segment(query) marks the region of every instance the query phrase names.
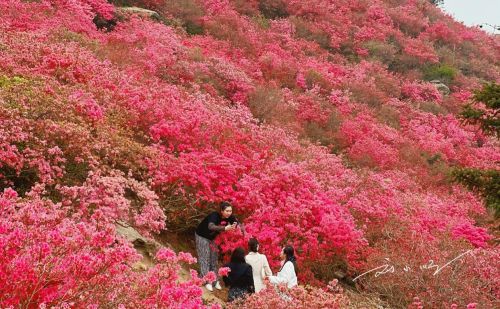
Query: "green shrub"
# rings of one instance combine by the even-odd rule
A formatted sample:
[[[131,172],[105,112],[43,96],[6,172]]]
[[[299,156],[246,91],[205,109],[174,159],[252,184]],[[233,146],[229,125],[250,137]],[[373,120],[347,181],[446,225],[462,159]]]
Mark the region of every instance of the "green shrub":
[[[0,88],[8,88],[15,85],[23,84],[23,83],[27,82],[27,80],[21,77],[16,76],[12,77],[8,77],[3,75],[0,75]]]
[[[424,69],[424,78],[427,80],[439,80],[446,84],[447,84],[451,83],[454,79],[457,73],[456,69],[454,67],[444,64],[439,64],[441,65],[436,65],[430,66]]]
[[[204,33],[204,31],[203,26],[193,21],[189,20],[187,20],[183,25],[184,28],[188,34],[193,35],[200,35]]]
[[[494,83],[483,85],[482,89],[476,91],[473,98],[473,102],[465,107],[460,116],[461,116],[465,123],[480,125],[479,126],[484,133],[495,136],[498,140],[500,136],[500,120],[499,116],[500,104],[500,85]],[[480,193],[484,198],[487,206],[492,209],[498,218],[500,215],[500,171],[491,169],[485,170],[470,168],[457,168],[451,173],[454,180],[463,184],[471,190]],[[477,102],[484,103],[486,107],[492,110],[492,113],[487,113],[482,109],[476,109],[474,105]]]
[[[484,170],[469,168],[457,168],[452,171],[452,176],[454,180],[463,184],[470,190],[477,192],[483,196],[487,206],[491,208],[494,212],[496,217],[500,217],[500,172],[497,170]]]
[[[487,108],[491,109],[493,113],[488,113],[482,109],[476,108],[473,103],[466,106],[460,115],[465,123],[478,125],[484,133],[495,135],[498,139],[500,136],[500,119],[499,115],[500,107],[500,85],[493,83],[484,85],[482,89],[475,92],[475,94],[473,98],[474,102],[481,102],[485,104]]]

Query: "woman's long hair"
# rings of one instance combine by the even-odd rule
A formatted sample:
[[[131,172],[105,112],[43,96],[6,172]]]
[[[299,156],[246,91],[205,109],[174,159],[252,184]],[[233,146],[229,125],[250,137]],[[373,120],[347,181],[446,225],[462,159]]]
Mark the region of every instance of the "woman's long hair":
[[[245,252],[243,248],[241,247],[237,247],[232,253],[230,262],[240,264],[245,263]]]
[[[251,238],[248,242],[249,251],[257,253],[258,251],[259,242],[258,241],[256,238]]]
[[[284,253],[286,257],[285,261],[282,266],[280,270],[281,272],[281,270],[285,264],[289,261],[293,264],[296,275],[298,273],[298,269],[295,255],[294,254],[294,249],[292,246],[288,245],[283,248],[283,253]]]

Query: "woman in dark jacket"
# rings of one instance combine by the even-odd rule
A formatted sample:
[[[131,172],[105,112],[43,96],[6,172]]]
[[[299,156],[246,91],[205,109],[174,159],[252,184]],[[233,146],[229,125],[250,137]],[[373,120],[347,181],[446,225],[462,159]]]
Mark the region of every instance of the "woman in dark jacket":
[[[229,274],[223,278],[225,284],[230,287],[229,290],[228,301],[230,302],[236,299],[241,298],[248,294],[255,292],[254,287],[253,274],[251,266],[245,262],[245,252],[243,248],[239,247],[233,251],[231,258],[231,262],[224,266],[230,268]]]
[[[231,204],[227,202],[220,202],[220,212],[213,212],[203,219],[198,226],[195,233],[196,247],[198,258],[198,262],[200,265],[200,273],[201,277],[205,277],[210,270],[218,274],[218,253],[217,246],[214,241],[219,233],[232,230],[239,226],[244,236],[244,230],[243,226],[232,213],[233,212],[233,208]],[[206,282],[205,286],[209,291],[213,291],[213,287],[212,282]],[[218,279],[215,283],[215,288],[221,289]]]

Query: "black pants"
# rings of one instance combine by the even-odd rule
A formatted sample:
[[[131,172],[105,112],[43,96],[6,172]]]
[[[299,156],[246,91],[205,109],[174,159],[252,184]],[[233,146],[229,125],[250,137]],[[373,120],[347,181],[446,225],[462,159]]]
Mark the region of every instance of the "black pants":
[[[247,288],[237,287],[232,287],[229,289],[228,298],[228,302],[231,302],[237,299],[243,298],[247,296],[249,294]]]

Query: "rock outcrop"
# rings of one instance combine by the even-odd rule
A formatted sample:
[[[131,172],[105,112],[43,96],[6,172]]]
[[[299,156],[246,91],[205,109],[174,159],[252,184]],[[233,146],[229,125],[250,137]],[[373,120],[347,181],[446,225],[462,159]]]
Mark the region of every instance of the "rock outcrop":
[[[133,244],[134,248],[144,255],[149,258],[153,258],[158,250],[163,246],[153,239],[147,238],[141,235],[139,232],[129,225],[123,222],[119,222],[121,223],[116,224],[116,232],[123,237]]]
[[[431,80],[430,83],[434,84],[434,85],[440,93],[444,96],[446,96],[450,94],[450,90],[448,86],[439,80]]]
[[[150,10],[138,7],[119,7],[115,9],[118,16],[121,16],[133,14],[141,16],[150,18],[156,20],[160,20],[161,18],[159,14],[155,11]]]

